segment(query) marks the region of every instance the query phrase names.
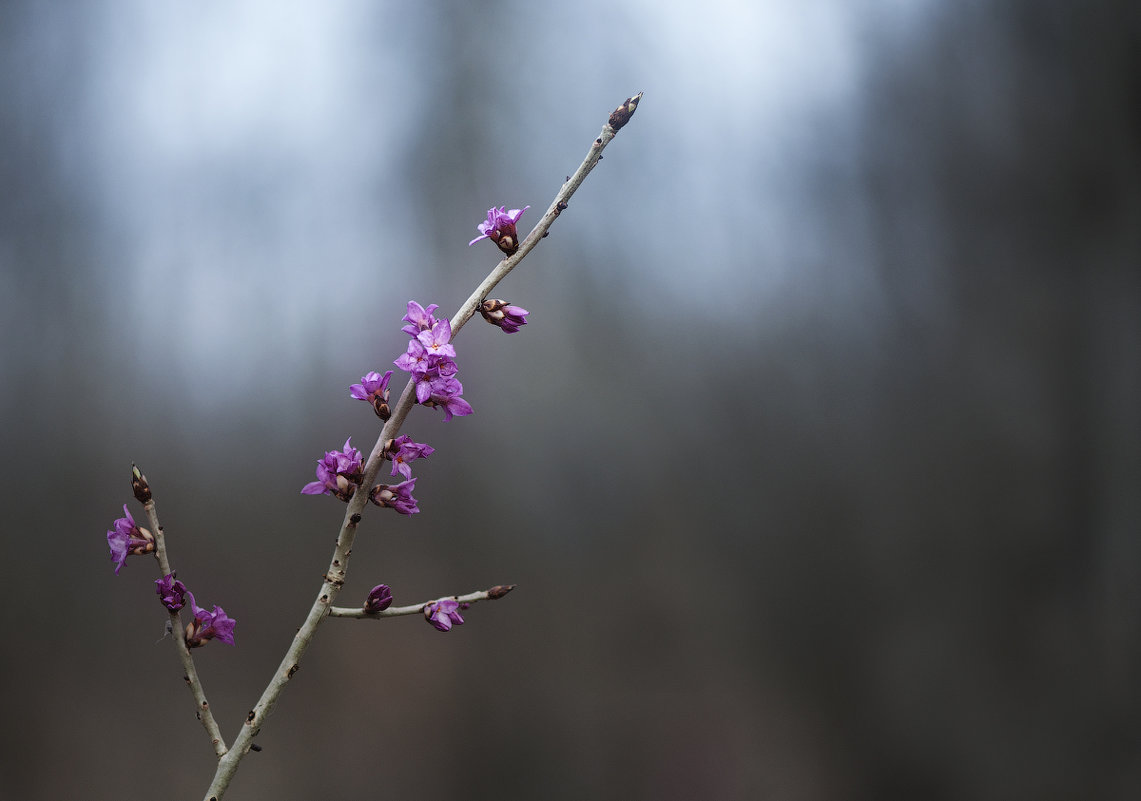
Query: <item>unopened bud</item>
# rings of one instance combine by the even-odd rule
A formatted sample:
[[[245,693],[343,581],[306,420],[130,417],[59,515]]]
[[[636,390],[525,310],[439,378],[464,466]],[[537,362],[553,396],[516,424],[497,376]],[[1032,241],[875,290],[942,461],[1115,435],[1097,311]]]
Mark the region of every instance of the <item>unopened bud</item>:
[[[511,305],[505,301],[497,299],[487,299],[482,302],[479,308],[480,313],[486,321],[501,328],[505,333],[513,333],[518,332],[519,328],[527,322],[525,318],[529,311],[520,307]]]
[[[152,496],[148,482],[137,466],[132,464],[132,477],[131,481],[133,494],[139,502],[145,504],[151,500]]]
[[[643,93],[644,92],[640,92],[636,95],[629,98],[611,114],[608,122],[611,128],[616,132],[622,128],[630,119],[636,110]]]
[[[369,593],[363,607],[365,612],[375,614],[388,608],[393,603],[393,596],[390,588],[387,585],[381,584],[374,587]]]
[[[491,588],[487,591],[489,599],[493,600],[501,598],[514,589],[517,585],[498,585]]]

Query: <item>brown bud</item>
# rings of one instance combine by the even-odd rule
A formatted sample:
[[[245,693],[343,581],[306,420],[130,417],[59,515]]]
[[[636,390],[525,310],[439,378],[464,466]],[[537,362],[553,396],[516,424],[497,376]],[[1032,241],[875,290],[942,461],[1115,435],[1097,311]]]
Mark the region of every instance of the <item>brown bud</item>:
[[[630,119],[636,110],[643,93],[639,92],[638,94],[629,98],[611,114],[608,122],[610,126],[616,132],[622,128]]]
[[[145,477],[134,463],[132,466],[132,477],[131,481],[133,494],[140,503],[146,503],[151,500],[152,496],[148,483]]]
[[[518,249],[519,246],[513,234],[508,233],[503,235],[495,241],[500,250],[509,256],[514,254]]]
[[[517,585],[511,584],[513,585],[496,585],[488,590],[488,598],[492,600],[498,599],[504,596],[515,588]]]

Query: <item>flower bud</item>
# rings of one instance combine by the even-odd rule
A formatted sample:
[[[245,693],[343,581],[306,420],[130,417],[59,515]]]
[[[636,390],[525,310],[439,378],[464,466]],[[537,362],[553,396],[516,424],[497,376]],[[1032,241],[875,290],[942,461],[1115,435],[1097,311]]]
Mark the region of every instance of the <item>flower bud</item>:
[[[134,463],[132,466],[132,477],[131,481],[133,494],[139,502],[145,504],[151,500],[152,496],[148,483],[145,477]]]
[[[376,586],[369,592],[364,605],[364,611],[370,614],[375,614],[388,608],[393,603],[393,596],[390,587],[387,585],[381,584]]]
[[[636,95],[629,98],[611,114],[608,123],[612,129],[616,132],[622,128],[630,119],[633,115],[644,92],[640,92]]]
[[[486,321],[501,328],[506,333],[513,333],[518,332],[521,326],[526,324],[526,315],[530,313],[525,309],[512,305],[505,301],[497,299],[488,299],[483,301],[479,308],[480,313]]]

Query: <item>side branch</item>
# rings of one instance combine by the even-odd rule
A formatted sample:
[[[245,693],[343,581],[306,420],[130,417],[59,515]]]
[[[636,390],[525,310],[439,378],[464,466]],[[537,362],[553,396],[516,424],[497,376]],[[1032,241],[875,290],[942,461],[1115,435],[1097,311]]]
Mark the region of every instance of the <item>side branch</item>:
[[[197,674],[193,659],[185,640],[185,631],[182,624],[180,612],[168,610],[174,643],[184,671],[184,679],[194,698],[198,717],[211,740],[212,747],[219,758],[227,752],[226,744],[206,698],[203,686]],[[163,578],[172,573],[165,543],[165,536],[158,519],[155,503],[152,498],[144,503],[144,508],[155,539],[156,549],[155,553]]]
[[[463,604],[468,604],[486,600],[495,600],[502,597],[515,588],[516,585],[498,585],[487,590],[473,592],[465,595],[445,596],[441,598],[432,599],[423,603],[398,607],[390,607],[381,611],[373,613],[368,612],[362,607],[353,608],[339,607],[330,607],[329,612],[329,617],[357,619],[372,619],[419,614],[424,612],[425,607],[432,603],[447,599],[453,600]]]

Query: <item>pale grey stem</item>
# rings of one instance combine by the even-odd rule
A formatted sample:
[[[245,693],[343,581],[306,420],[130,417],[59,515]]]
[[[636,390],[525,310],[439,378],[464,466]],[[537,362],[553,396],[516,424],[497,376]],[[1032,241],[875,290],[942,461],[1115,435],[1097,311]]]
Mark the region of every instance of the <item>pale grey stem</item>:
[[[396,436],[415,401],[415,380],[410,378],[367,459],[360,488],[348,502],[333,557],[318,595],[274,675],[257,703],[249,712],[243,725],[228,751],[220,758],[214,778],[205,796],[206,801],[218,801],[226,790],[240,762],[249,751],[252,741],[273,709],[283,689],[300,667],[300,660],[310,644],[320,622],[329,615],[332,604],[344,583],[350,554],[362,511],[368,500],[369,492],[383,462],[386,444]],[[523,240],[516,252],[497,265],[451,319],[452,338],[469,319],[485,297],[535,246],[566,206],[568,201],[600,159],[602,151],[615,136],[616,130],[609,122],[593,143],[579,168],[563,185],[545,214]],[[626,101],[632,114],[640,94]]]
[[[197,674],[194,662],[185,641],[185,630],[182,624],[180,612],[168,610],[172,629],[172,637],[184,670],[184,679],[194,698],[197,710],[197,715],[211,740],[211,744],[217,756],[221,757],[228,751],[219,727],[213,715],[205,694],[203,686]],[[164,533],[158,519],[155,503],[152,498],[143,505],[155,539],[156,549],[155,553],[163,577],[171,574],[171,569],[166,547]]]
[[[487,590],[474,592],[464,595],[456,595],[433,599],[417,604],[398,607],[390,607],[378,612],[368,612],[362,607],[351,608],[343,607],[331,607],[329,611],[329,617],[357,619],[380,619],[380,618],[421,614],[429,604],[446,599],[454,600],[460,603],[474,603],[480,601],[498,599],[514,588],[514,585],[501,585]]]

